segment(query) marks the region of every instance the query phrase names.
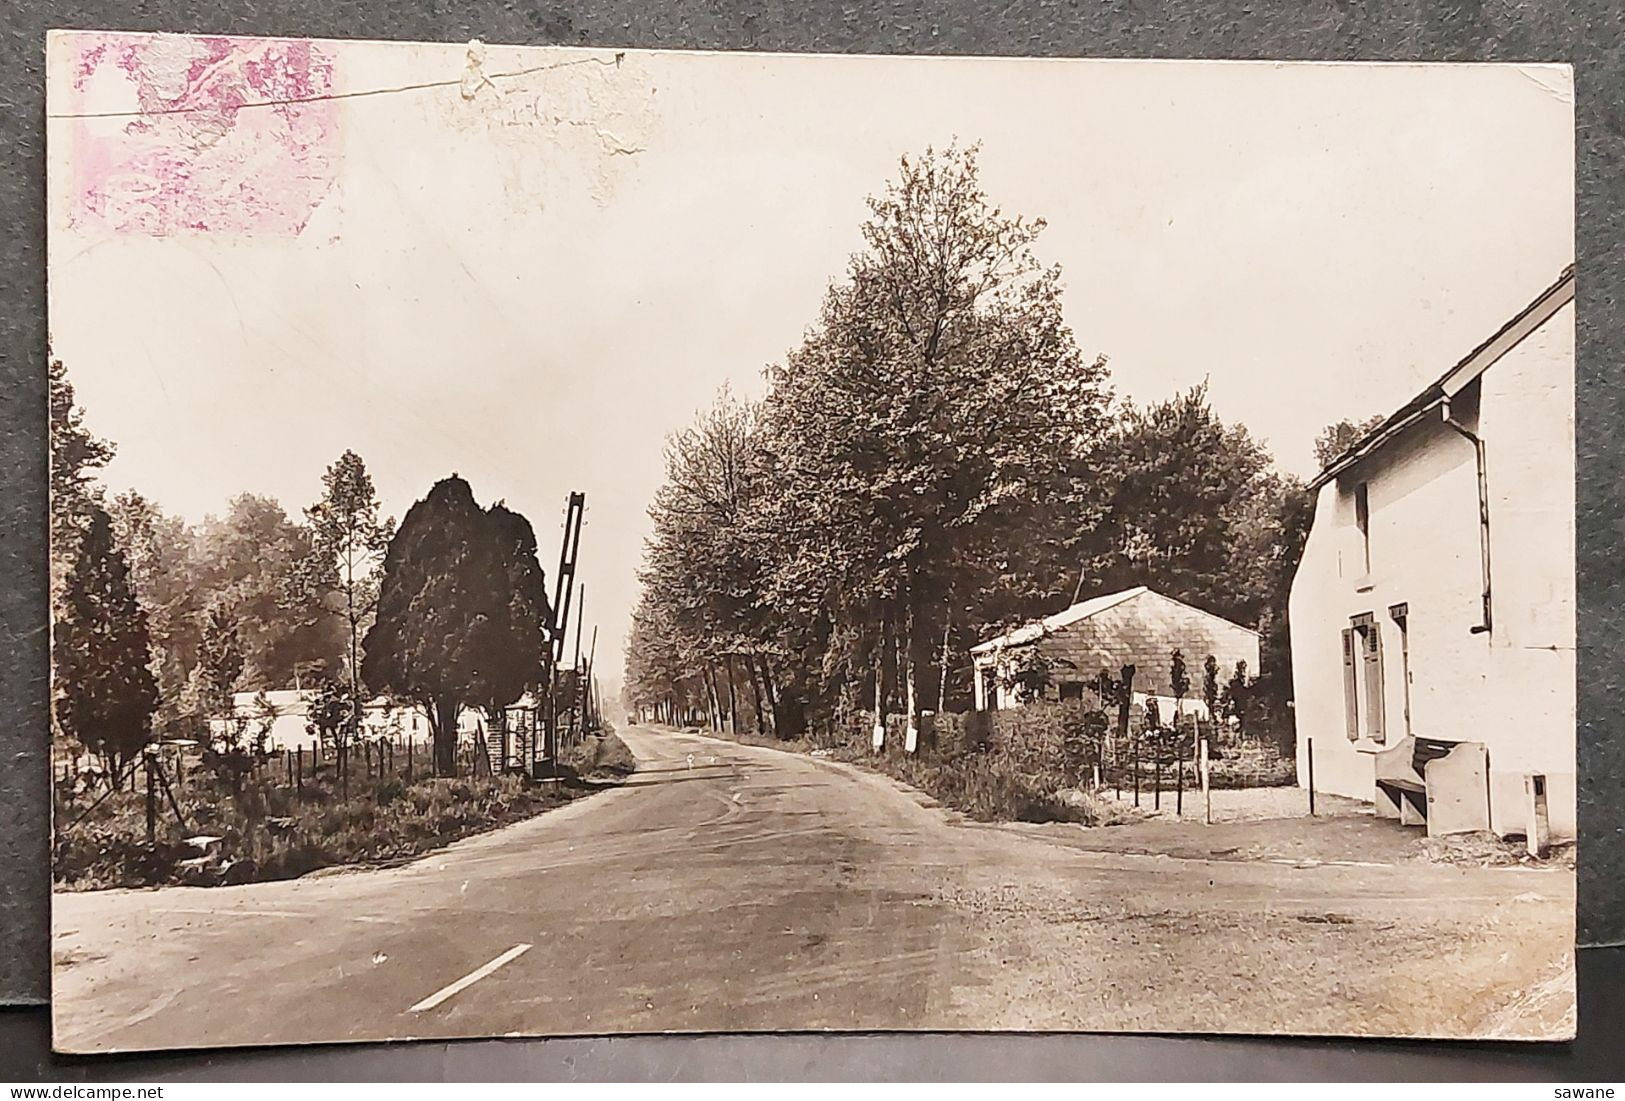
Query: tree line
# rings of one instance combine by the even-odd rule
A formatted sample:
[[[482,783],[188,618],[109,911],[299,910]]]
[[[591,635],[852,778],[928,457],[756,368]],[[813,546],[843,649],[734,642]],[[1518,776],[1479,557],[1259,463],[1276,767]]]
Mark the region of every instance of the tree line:
[[[377,694],[420,708],[429,721],[437,775],[453,775],[459,715],[478,708],[495,727],[506,722],[506,708],[547,684],[553,619],[533,529],[525,517],[500,503],[481,508],[466,480],[454,475],[437,482],[396,524],[382,513],[373,482],[360,455],[346,450],[322,474],[322,494],[295,521],[274,499],[244,493],[231,501],[225,514],[190,525],[134,490],[110,497],[97,478],[116,450],[88,429],[63,364],[50,362],[53,718],[59,734],[101,758],[114,777],[153,740],[188,739],[203,743],[217,760],[241,760],[243,725],[233,706],[234,692],[300,687],[310,689],[309,730],[343,751],[361,732],[364,702]]]
[[[741,724],[786,735],[837,724],[858,713],[965,709],[971,698],[969,646],[1001,630],[1097,594],[1142,584],[1261,631],[1263,669],[1240,689],[1279,714],[1291,692],[1285,601],[1314,506],[1304,482],[1280,470],[1244,426],[1223,423],[1210,407],[1206,384],[1143,406],[1113,395],[1106,358],[1084,356],[1062,315],[1062,273],[1035,252],[1045,223],[1004,211],[983,191],[974,145],[901,158],[897,176],[869,200],[860,250],[830,287],[800,344],[767,370],[764,397],[745,401],[727,391],[668,441],[626,654],[626,701],[659,714],[735,715]],[[1344,423],[1323,432],[1316,453],[1347,447],[1365,426]]]

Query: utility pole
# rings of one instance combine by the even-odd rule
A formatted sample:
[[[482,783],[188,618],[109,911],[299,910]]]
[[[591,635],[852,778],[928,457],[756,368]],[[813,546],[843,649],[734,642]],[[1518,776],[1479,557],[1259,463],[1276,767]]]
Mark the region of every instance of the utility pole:
[[[584,582],[580,587],[579,596],[576,603],[575,636],[572,662],[573,688],[571,699],[570,726],[572,738],[579,742],[582,731],[584,714],[583,698],[584,686],[582,680],[581,645],[582,627],[584,620],[584,606],[586,589]]]
[[[584,710],[583,730],[590,726],[596,731],[601,717],[598,711],[593,677],[597,630],[596,623],[592,631],[591,642],[585,669],[585,683]]]
[[[558,665],[563,653],[565,636],[568,626],[586,494],[578,491],[570,493],[567,502],[565,524],[553,611],[554,618],[550,656],[547,672],[547,698],[545,708],[545,751],[557,776],[557,720]]]

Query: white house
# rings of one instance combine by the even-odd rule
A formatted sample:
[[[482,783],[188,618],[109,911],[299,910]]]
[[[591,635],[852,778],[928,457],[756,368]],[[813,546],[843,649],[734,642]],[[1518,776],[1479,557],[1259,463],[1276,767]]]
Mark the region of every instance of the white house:
[[[1143,586],[1097,596],[972,647],[976,709],[1013,707],[1020,702],[1008,683],[1012,667],[1023,651],[1034,649],[1051,664],[1051,683],[1047,699],[1087,699],[1102,668],[1116,678],[1124,665],[1135,665],[1133,704],[1143,707],[1149,697],[1157,697],[1162,715],[1173,715],[1174,697],[1171,681],[1172,652],[1180,649],[1192,687],[1180,706],[1185,714],[1206,715],[1201,693],[1204,660],[1212,654],[1226,681],[1238,662],[1245,662],[1250,675],[1257,675],[1259,664],[1259,635],[1253,630]]]
[[[268,748],[276,751],[310,747],[317,739],[307,729],[309,704],[317,697],[313,690],[280,689],[263,692],[271,708]],[[423,742],[432,737],[427,719],[420,708],[378,697],[363,706],[362,728],[367,737]],[[262,711],[258,692],[239,692],[233,694],[233,710],[236,715],[256,724],[266,718]],[[484,730],[480,712],[466,708],[459,717],[459,732],[464,735],[475,735]],[[214,719],[209,725],[218,732],[225,729],[224,720]]]
[[[1572,268],[1425,390],[1366,434],[1317,476],[1315,515],[1289,599],[1299,783],[1308,784],[1311,746],[1316,789],[1375,802],[1380,812],[1442,832],[1490,828],[1503,835],[1527,832],[1536,790],[1544,788],[1552,837],[1575,836],[1576,717],[1575,712],[1574,277]]]

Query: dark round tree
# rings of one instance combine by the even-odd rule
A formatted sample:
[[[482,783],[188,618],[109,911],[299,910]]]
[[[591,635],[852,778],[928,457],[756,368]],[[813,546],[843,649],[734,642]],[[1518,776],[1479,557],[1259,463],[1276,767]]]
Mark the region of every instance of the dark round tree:
[[[434,743],[435,771],[440,776],[454,775],[458,717],[466,706],[500,710],[539,681],[547,640],[548,605],[534,535],[527,520],[502,506],[482,511],[466,481],[455,475],[439,482],[406,513],[385,554],[375,623],[365,638],[362,677],[369,686],[414,701],[426,711]]]

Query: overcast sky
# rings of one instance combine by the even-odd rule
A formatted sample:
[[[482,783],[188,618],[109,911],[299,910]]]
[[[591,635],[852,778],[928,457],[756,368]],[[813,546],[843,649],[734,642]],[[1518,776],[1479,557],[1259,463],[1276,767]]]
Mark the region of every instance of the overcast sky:
[[[1151,401],[1207,378],[1218,414],[1246,424],[1289,472],[1311,474],[1311,440],[1328,421],[1391,411],[1547,286],[1572,259],[1572,95],[1567,70],[1553,67],[1293,65],[807,57],[629,52],[617,67],[606,52],[490,48],[485,74],[578,61],[522,77],[414,90],[338,101],[330,183],[301,233],[204,232],[153,238],[66,218],[64,197],[83,182],[65,120],[51,121],[50,331],[95,429],[119,445],[106,479],[195,520],[245,491],[278,497],[292,514],[319,495],[322,468],[347,447],[362,454],[397,518],[439,477],[460,472],[485,504],[501,498],[534,520],[551,578],[567,491],[588,493],[580,572],[606,669],[616,673],[664,439],[724,384],[758,395],[762,368],[794,346],[857,242],[865,198],[893,174],[898,155],[954,140],[981,142],[984,187],[1004,209],[1048,220],[1037,253],[1063,267],[1066,315],[1085,354],[1106,353],[1118,394]],[[338,92],[457,80],[466,74],[465,47],[330,43]],[[103,80],[76,109],[119,109],[130,95]],[[53,58],[52,110],[61,103],[61,57]]]

